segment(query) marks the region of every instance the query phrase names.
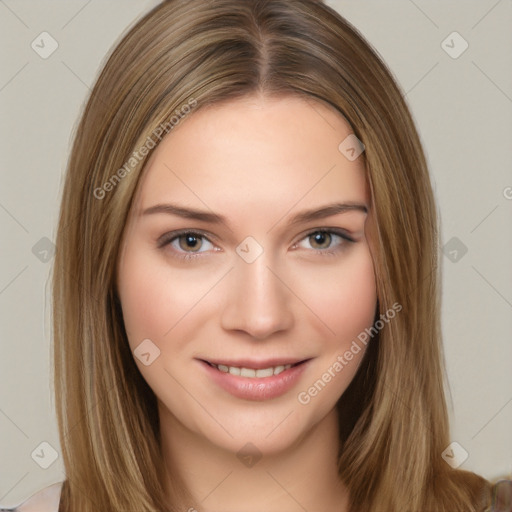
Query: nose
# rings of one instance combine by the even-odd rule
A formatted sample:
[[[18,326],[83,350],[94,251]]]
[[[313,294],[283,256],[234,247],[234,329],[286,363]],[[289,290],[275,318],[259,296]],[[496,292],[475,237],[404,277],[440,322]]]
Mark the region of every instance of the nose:
[[[222,327],[227,330],[243,331],[255,339],[262,340],[276,333],[290,329],[295,321],[291,308],[293,295],[286,285],[287,280],[282,278],[276,270],[272,268],[265,252],[252,263],[247,263],[240,258],[235,264],[235,268],[231,271],[227,285],[228,289],[221,316]]]

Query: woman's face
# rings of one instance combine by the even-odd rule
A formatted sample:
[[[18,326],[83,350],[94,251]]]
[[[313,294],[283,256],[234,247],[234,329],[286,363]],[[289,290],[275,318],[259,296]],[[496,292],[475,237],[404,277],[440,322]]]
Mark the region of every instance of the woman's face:
[[[339,113],[320,102],[293,97],[271,99],[258,96],[236,100],[193,112],[167,135],[152,154],[140,185],[125,230],[118,270],[118,288],[128,340],[137,366],[158,399],[161,427],[180,431],[236,452],[249,441],[262,452],[278,452],[302,438],[311,428],[334,413],[335,404],[354,376],[367,347],[356,337],[373,323],[377,299],[373,264],[364,228],[369,200],[363,157],[358,157],[350,127]]]

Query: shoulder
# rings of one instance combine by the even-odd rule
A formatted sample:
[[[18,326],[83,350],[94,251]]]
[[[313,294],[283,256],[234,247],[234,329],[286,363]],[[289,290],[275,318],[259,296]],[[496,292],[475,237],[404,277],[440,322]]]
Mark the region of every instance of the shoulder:
[[[58,512],[62,485],[62,481],[61,483],[57,483],[47,487],[34,494],[13,510],[13,512]]]
[[[508,512],[512,511],[512,479],[504,478],[492,483],[491,494],[491,508],[486,510],[495,511],[499,511]]]
[[[478,511],[487,512],[512,512],[512,480],[509,475],[493,479],[487,479],[482,476],[475,473],[464,470],[458,470],[453,473],[454,477],[453,481],[457,484],[458,489],[463,491],[470,499]]]

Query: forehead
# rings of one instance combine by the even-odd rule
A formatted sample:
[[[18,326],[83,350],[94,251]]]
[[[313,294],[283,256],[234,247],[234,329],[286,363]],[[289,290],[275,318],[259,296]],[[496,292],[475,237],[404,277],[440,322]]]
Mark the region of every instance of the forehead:
[[[313,99],[290,96],[275,98],[257,96],[239,99],[197,110],[188,116],[166,136],[154,151],[146,167],[138,192],[140,210],[157,203],[179,200],[183,204],[199,206],[226,213],[249,209],[253,212],[281,211],[299,202],[305,207],[323,201],[369,201],[363,156],[351,161],[339,149],[340,144],[352,133],[352,129],[342,115],[333,108]]]

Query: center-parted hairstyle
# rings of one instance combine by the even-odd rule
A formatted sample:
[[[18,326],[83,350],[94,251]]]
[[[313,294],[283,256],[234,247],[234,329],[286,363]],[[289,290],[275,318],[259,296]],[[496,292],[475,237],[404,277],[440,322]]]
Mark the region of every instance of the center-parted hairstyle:
[[[351,512],[449,512],[482,510],[489,494],[488,481],[472,473],[452,469],[440,456],[450,442],[445,396],[439,308],[438,221],[428,170],[419,138],[401,91],[379,55],[342,16],[318,0],[171,0],[160,3],[128,30],[108,58],[89,96],[75,134],[64,186],[57,236],[53,275],[54,381],[61,446],[66,475],[59,512],[158,512],[183,510],[183,502],[192,505],[176,474],[171,504],[164,491],[165,467],[161,454],[156,397],[137,369],[129,348],[116,289],[117,266],[124,226],[145,165],[162,130],[188,121],[185,117],[206,106],[257,94],[275,98],[296,95],[328,104],[342,114],[365,147],[363,157],[372,199],[366,225],[375,270],[378,298],[377,318],[397,301],[404,309],[372,339],[356,376],[337,404],[340,421],[339,475],[350,491]]]

